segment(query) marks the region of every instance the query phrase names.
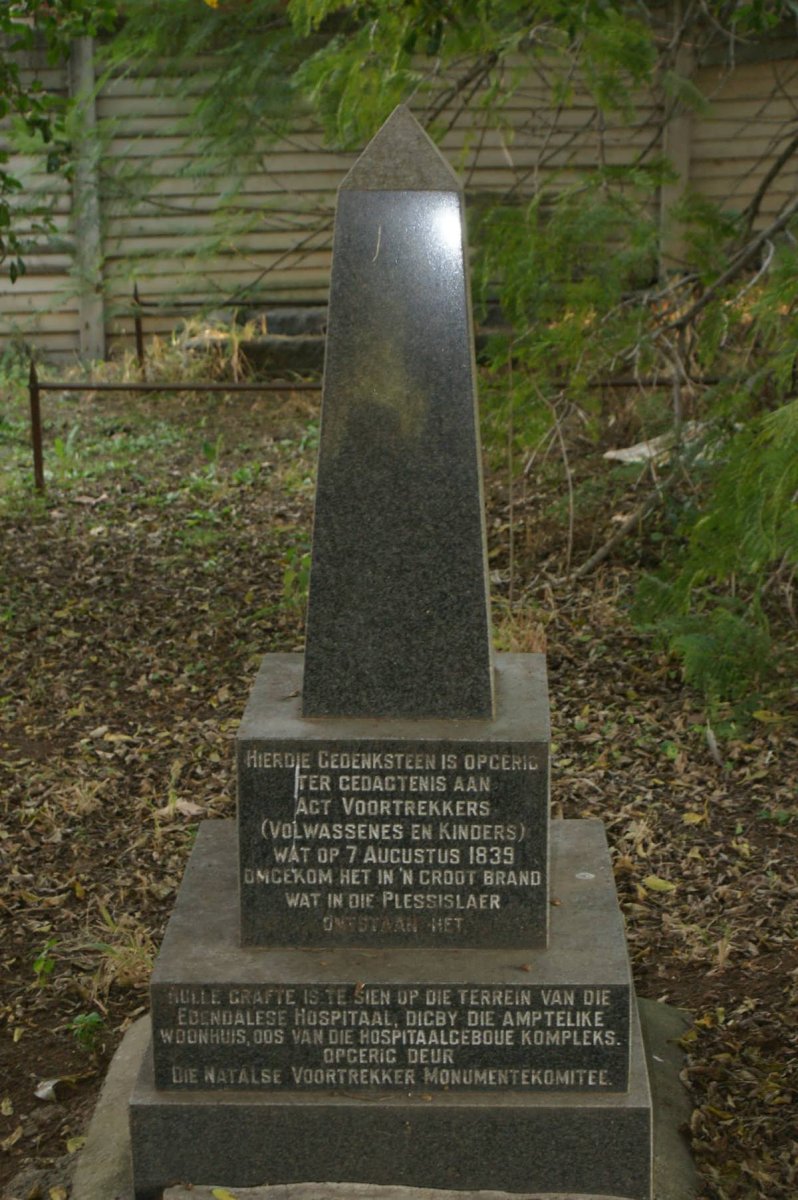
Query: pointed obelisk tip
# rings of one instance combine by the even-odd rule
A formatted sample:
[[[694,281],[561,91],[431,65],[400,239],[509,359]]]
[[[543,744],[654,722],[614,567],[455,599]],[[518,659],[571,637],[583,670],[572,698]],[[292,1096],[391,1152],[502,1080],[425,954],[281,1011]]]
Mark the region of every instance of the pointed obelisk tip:
[[[340,189],[389,191],[394,190],[442,191],[461,191],[461,185],[456,174],[448,162],[407,107],[399,104],[366,147],[340,185]]]

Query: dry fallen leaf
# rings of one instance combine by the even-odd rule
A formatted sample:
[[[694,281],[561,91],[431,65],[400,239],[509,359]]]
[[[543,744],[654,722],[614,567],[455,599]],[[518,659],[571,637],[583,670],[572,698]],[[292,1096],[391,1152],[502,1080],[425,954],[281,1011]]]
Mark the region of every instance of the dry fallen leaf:
[[[20,1123],[13,1132],[0,1143],[0,1150],[7,1151],[10,1149],[21,1139],[23,1132],[23,1127]]]
[[[103,492],[102,494],[96,497],[88,495],[78,495],[73,498],[73,503],[93,507],[109,499],[107,492]]]
[[[724,937],[718,941],[716,949],[717,951],[717,964],[719,968],[723,968],[727,963],[731,950],[731,943],[728,938]]]
[[[156,814],[160,817],[167,817],[172,816],[176,813],[190,817],[202,815],[206,811],[204,807],[186,799],[177,799],[156,810]]]
[[[655,875],[649,875],[642,880],[643,886],[650,891],[664,893],[669,893],[675,891],[677,886],[675,883],[661,878]]]

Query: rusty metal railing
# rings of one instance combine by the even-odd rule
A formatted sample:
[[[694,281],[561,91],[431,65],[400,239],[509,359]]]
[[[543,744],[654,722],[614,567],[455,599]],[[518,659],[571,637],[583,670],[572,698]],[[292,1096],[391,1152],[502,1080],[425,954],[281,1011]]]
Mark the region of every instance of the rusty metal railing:
[[[284,392],[310,390],[321,391],[321,381],[194,382],[188,383],[147,381],[114,383],[88,380],[76,381],[40,380],[35,364],[31,359],[28,384],[30,407],[31,437],[34,471],[34,484],[36,491],[43,494],[45,490],[43,440],[41,408],[41,394],[46,391],[75,392],[169,393],[176,392],[215,393],[230,393]]]

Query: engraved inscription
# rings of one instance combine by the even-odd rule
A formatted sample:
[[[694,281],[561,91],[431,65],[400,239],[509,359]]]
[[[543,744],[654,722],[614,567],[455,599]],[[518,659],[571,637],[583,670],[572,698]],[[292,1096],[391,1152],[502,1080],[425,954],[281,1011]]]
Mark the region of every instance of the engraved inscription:
[[[551,987],[448,985],[383,986],[359,983],[284,986],[162,987],[153,994],[157,1086],[171,1088],[276,1088],[487,1089],[617,1091],[626,1087],[629,1010],[629,990],[615,987]]]
[[[530,945],[545,926],[548,812],[545,764],[538,753],[516,747],[486,749],[463,745],[428,748],[365,749],[356,745],[283,748],[246,745],[240,757],[241,863],[242,906],[245,915],[262,914],[272,930],[290,913],[298,915],[303,944],[335,942],[359,935],[399,935],[407,940],[442,935],[457,944],[480,927],[496,931],[496,918],[503,914],[508,926],[521,920],[530,934]]]

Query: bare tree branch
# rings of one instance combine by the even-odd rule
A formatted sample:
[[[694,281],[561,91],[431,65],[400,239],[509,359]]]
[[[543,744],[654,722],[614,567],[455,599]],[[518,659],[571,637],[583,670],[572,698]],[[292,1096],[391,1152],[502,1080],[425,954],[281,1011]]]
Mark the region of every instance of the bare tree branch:
[[[678,318],[668,324],[667,328],[680,329],[689,325],[702,310],[712,301],[719,291],[735,278],[738,274],[774,236],[783,230],[798,210],[798,197],[794,197],[783,209],[780,216],[739,251],[726,269],[690,308]]]
[[[765,174],[749,204],[744,211],[746,233],[749,234],[758,215],[762,203],[771,185],[798,149],[798,132],[790,140]]]
[[[648,495],[645,499],[621,524],[614,534],[588,559],[572,573],[572,578],[579,579],[590,573],[613,552],[629,533],[635,529],[662,501],[674,482],[678,472],[674,471],[657,485],[656,489]]]

